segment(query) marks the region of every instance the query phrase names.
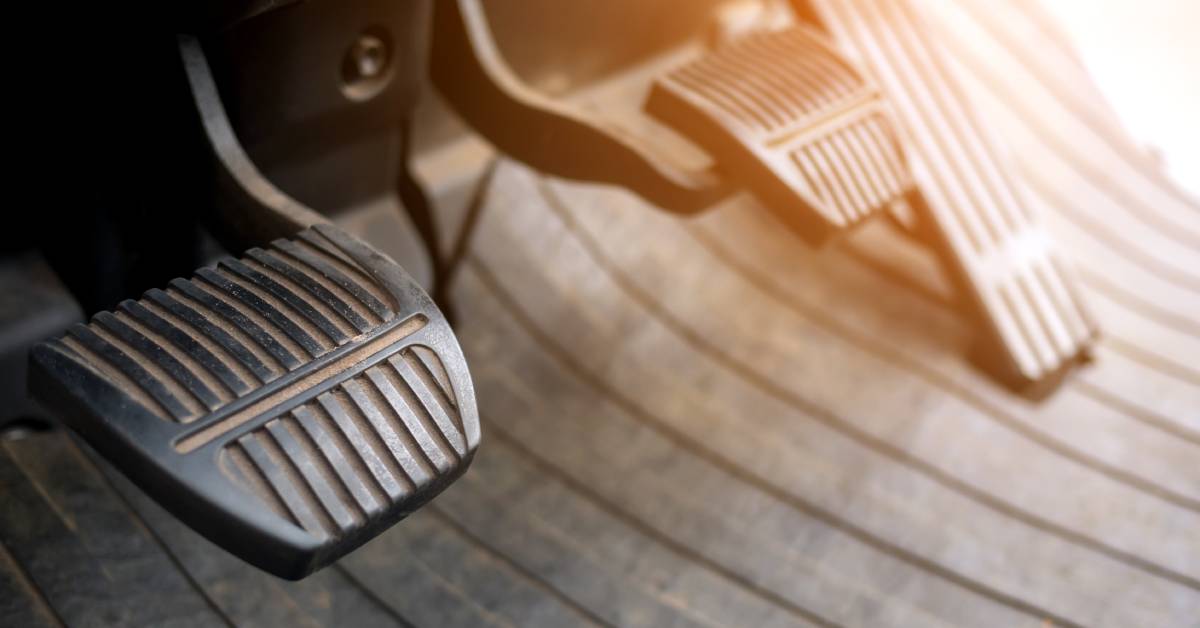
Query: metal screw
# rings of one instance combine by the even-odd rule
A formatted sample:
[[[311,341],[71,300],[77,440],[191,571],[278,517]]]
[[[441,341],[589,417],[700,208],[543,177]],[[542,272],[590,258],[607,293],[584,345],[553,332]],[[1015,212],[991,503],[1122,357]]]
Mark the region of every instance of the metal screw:
[[[380,91],[387,82],[389,77],[388,69],[391,53],[390,46],[386,35],[373,28],[359,35],[346,52],[342,64],[343,93],[352,100],[360,101],[368,99]]]
[[[352,65],[358,78],[372,78],[381,74],[386,66],[388,54],[386,44],[379,38],[365,33],[353,44],[348,54]]]

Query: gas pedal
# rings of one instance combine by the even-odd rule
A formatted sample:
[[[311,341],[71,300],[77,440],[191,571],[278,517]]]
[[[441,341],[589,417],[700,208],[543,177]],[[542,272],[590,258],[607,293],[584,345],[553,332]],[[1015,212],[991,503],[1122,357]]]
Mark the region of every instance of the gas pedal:
[[[804,238],[816,244],[884,209],[908,192],[911,186],[907,168],[887,120],[878,91],[814,32],[798,25],[781,31],[752,33],[739,38],[656,79],[646,104],[645,111],[713,154],[723,172],[727,172]]]
[[[32,351],[31,392],[155,499],[205,536],[251,563],[285,578],[299,578],[342,556],[423,505],[465,471],[480,437],[474,394],[462,354],[447,322],[417,284],[396,264],[332,226],[322,225],[198,272],[191,280],[179,279],[73,327],[63,337],[39,345]]]
[[[1047,390],[1076,364],[1088,360],[1098,329],[1078,291],[1074,277],[1055,249],[986,129],[976,115],[949,64],[923,26],[917,8],[906,0],[814,0],[798,4],[811,5],[843,51],[855,58],[883,89],[904,143],[921,194],[915,206],[919,230],[940,255],[971,302],[985,334],[976,356],[983,366],[1018,389]]]

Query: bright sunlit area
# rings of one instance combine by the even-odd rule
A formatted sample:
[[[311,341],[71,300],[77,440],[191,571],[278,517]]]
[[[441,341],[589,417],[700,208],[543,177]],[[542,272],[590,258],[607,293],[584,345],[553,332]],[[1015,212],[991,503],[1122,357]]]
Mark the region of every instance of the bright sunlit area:
[[[1200,1],[1186,0],[1041,0],[1070,38],[1108,100],[1133,136],[1160,153],[1172,178],[1194,194],[1200,194],[1200,35]]]

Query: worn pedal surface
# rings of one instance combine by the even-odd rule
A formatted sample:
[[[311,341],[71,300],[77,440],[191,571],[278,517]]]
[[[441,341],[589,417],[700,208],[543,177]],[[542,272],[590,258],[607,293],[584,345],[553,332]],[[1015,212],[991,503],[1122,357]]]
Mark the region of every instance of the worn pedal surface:
[[[907,169],[888,120],[884,116],[878,91],[816,34],[803,26],[744,36],[656,80],[646,104],[647,112],[706,149],[717,162],[807,240],[817,243],[883,209],[911,188]]]
[[[179,279],[70,329],[64,337],[41,344],[31,353],[31,392],[153,497],[198,531],[245,560],[283,577],[299,578],[339,558],[427,502],[461,474],[471,460],[480,436],[474,394],[464,358],[449,325],[426,294],[397,264],[331,226],[322,225],[198,272],[191,280]]]

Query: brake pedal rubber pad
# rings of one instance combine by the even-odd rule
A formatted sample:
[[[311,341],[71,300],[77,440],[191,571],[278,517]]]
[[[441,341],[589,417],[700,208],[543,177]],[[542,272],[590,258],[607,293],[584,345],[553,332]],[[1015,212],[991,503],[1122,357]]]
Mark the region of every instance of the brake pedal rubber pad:
[[[816,33],[801,25],[782,30],[745,35],[656,79],[644,108],[650,115],[698,144],[713,156],[721,170],[727,171],[810,243],[817,244],[889,206],[912,187],[906,163],[884,111],[880,93]]]
[[[318,225],[263,249],[250,249],[242,260],[229,259],[146,294],[34,348],[31,355],[31,392],[156,500],[202,534],[248,562],[284,578],[298,579],[338,559],[423,505],[465,472],[481,437],[474,393],[462,352],[448,323],[422,289],[394,262],[330,225]]]

